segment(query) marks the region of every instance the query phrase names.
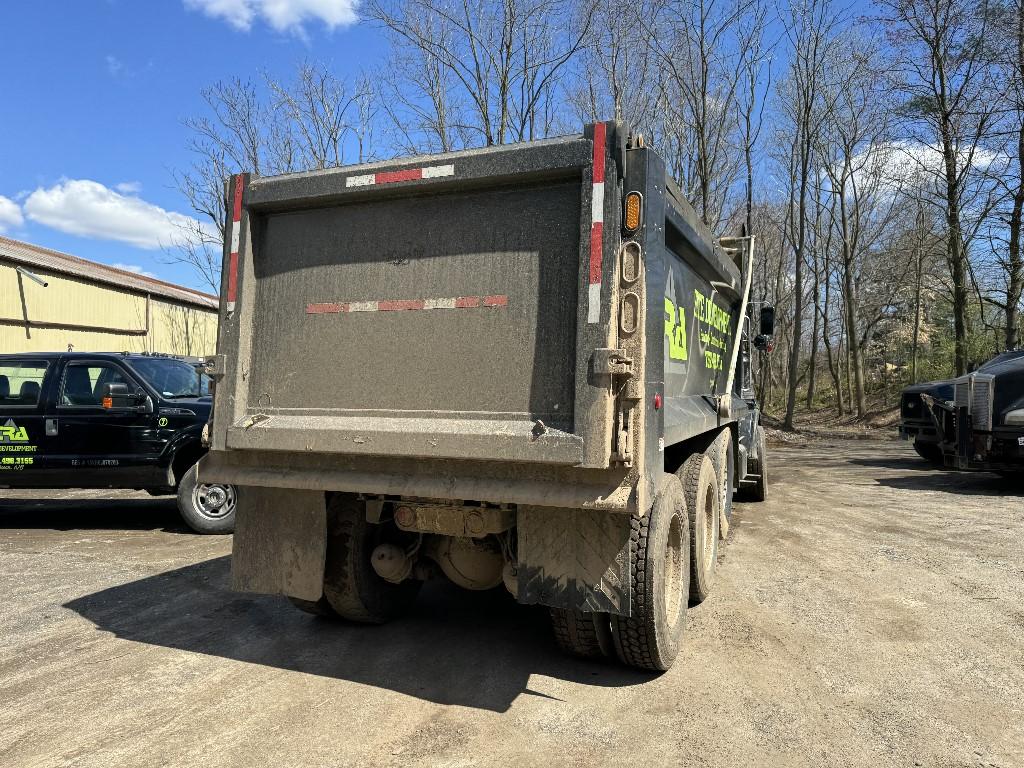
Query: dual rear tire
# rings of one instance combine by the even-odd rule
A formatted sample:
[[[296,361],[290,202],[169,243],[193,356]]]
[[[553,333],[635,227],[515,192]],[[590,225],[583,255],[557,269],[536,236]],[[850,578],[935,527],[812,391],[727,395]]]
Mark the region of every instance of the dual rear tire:
[[[644,517],[631,517],[630,542],[632,590],[631,617],[551,608],[550,615],[556,643],[565,652],[588,659],[610,659],[617,656],[624,664],[645,670],[666,671],[678,653],[686,621],[686,612],[690,591],[690,563],[689,522],[682,485],[677,477],[665,474],[652,508]]]
[[[722,446],[723,468],[717,472],[712,458],[702,452],[690,456],[676,474],[663,476],[654,504],[647,516],[631,518],[632,605],[630,617],[556,609],[550,609],[556,642],[562,650],[589,659],[609,659],[614,655],[627,665],[651,671],[665,671],[671,666],[679,651],[686,623],[687,606],[698,604],[709,596],[715,578],[723,494],[731,495],[731,473],[728,466],[731,442]]]
[[[290,597],[291,602],[302,611],[320,616],[339,617],[350,621],[367,624],[382,624],[408,611],[414,601],[422,583],[416,580],[408,579],[398,584],[391,583],[378,576],[371,564],[371,554],[378,544],[397,536],[392,524],[374,524],[367,522],[364,503],[353,495],[338,493],[329,497],[327,509],[327,545],[322,598],[313,602]]]

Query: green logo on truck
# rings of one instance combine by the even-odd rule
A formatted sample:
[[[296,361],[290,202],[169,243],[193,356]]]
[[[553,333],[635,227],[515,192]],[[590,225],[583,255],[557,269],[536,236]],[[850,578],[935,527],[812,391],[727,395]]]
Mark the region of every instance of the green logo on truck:
[[[0,427],[0,443],[27,443],[29,439],[26,428],[17,426],[10,418],[6,423]]]
[[[666,314],[665,325],[665,334],[669,341],[669,357],[673,360],[684,361],[688,360],[687,345],[687,336],[685,312],[683,307],[677,307],[671,299],[664,297],[664,309]]]

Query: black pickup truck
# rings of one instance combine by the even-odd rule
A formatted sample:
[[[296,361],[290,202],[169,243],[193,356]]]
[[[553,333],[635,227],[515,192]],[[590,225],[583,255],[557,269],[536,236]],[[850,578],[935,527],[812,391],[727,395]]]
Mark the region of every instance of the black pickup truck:
[[[177,494],[179,511],[187,524],[199,533],[230,533],[234,527],[235,489],[228,485],[198,483],[196,463],[206,452],[201,438],[211,407],[208,377],[186,358],[157,355],[125,353],[28,353],[0,356],[0,488],[124,488],[145,490],[154,495]]]

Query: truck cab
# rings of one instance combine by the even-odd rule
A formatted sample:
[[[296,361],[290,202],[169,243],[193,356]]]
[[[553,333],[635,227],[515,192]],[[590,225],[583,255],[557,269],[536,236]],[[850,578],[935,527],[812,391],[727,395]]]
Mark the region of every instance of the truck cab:
[[[941,399],[926,393],[921,395],[925,411],[936,433],[942,464],[949,469],[994,472],[1018,478],[1024,476],[1024,350],[1010,350],[995,357],[973,372],[951,382],[952,392],[949,397]]]
[[[202,533],[224,533],[232,531],[234,519],[234,490],[229,486],[198,483],[194,465],[206,453],[201,434],[211,410],[209,378],[195,367],[201,361],[162,355],[118,353],[26,353],[0,356],[0,486],[15,488],[121,488],[145,490],[154,495],[177,494],[180,512],[191,528]]]

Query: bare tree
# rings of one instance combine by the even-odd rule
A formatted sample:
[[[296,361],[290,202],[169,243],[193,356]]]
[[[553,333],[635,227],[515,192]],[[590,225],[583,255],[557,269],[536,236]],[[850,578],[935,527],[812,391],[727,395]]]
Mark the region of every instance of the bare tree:
[[[659,145],[669,161],[670,170],[704,222],[715,232],[725,217],[727,197],[735,185],[741,159],[738,150],[736,109],[738,92],[746,86],[744,78],[751,68],[759,69],[762,62],[752,48],[761,42],[765,12],[758,0],[663,0],[664,4],[658,13],[644,19],[645,35],[660,64],[662,72],[658,110],[661,123]]]
[[[644,43],[645,22],[656,12],[658,0],[639,0],[635,3],[624,4],[615,0],[597,0],[591,35],[579,58],[579,66],[575,69],[574,86],[567,90],[581,120],[587,122],[611,118],[625,123],[652,136],[656,116],[658,83],[661,76],[659,65],[651,46]]]
[[[257,176],[341,165],[356,158],[366,160],[372,151],[369,143],[377,98],[368,78],[359,78],[354,86],[334,75],[326,65],[302,63],[293,81],[284,81],[265,75],[258,83],[236,79],[217,83],[202,92],[207,108],[206,114],[184,121],[192,136],[189,146],[195,160],[189,168],[174,172],[176,186],[199,217],[181,228],[174,242],[164,250],[167,261],[188,265],[204,286],[218,292],[226,215],[225,180],[234,172],[247,171]]]
[[[1024,255],[1022,251],[1022,225],[1024,221],[1024,3],[1020,0],[1005,0],[989,6],[991,34],[987,49],[1005,86],[1006,99],[998,111],[997,135],[1001,138],[1000,151],[1006,155],[1007,165],[991,175],[994,183],[1002,196],[990,237],[996,251],[996,260],[1004,272],[1004,301],[996,302],[1005,314],[1005,348],[1014,350],[1020,343],[1020,314],[1022,295],[1024,291]]]
[[[972,183],[977,174],[976,163],[994,119],[996,103],[991,69],[986,58],[984,42],[989,32],[988,0],[878,0],[892,43],[899,52],[897,86],[905,96],[905,127],[918,146],[935,149],[941,162],[934,165],[925,158],[921,168],[934,176],[938,202],[943,206],[946,222],[946,256],[952,282],[955,346],[955,368],[958,375],[966,372],[968,361],[967,337],[970,294],[969,234],[965,229],[964,211],[975,204]]]
[[[400,93],[407,77],[429,98],[422,108],[432,110],[436,136],[445,139],[458,137],[462,146],[493,145],[542,137],[554,118],[554,88],[571,60],[582,50],[589,38],[594,17],[593,0],[584,0],[579,4],[565,0],[504,0],[498,4],[487,0],[369,0],[365,14],[384,27],[391,36],[395,50],[416,51],[429,75],[424,82],[423,70],[393,72],[394,81]],[[399,125],[399,130],[412,137],[416,134]]]
[[[856,32],[850,32],[840,37],[841,42],[827,64],[827,83],[824,88],[822,127],[817,139],[832,202],[830,208],[840,251],[839,262],[855,398],[852,404],[861,419],[867,412],[864,354],[871,337],[863,313],[861,290],[870,267],[866,260],[882,240],[893,219],[900,193],[900,180],[891,173],[893,151],[890,145],[890,113],[884,80],[885,62],[879,49],[871,40]]]
[[[816,171],[816,148],[819,126],[818,121],[824,69],[840,18],[829,0],[803,0],[791,6],[789,14],[784,20],[786,37],[791,48],[790,60],[785,80],[780,85],[777,95],[779,118],[777,134],[783,146],[787,169],[787,208],[785,232],[794,257],[794,295],[792,345],[790,349],[786,405],[784,427],[793,430],[799,380],[804,308],[804,268],[807,256],[810,204]]]

